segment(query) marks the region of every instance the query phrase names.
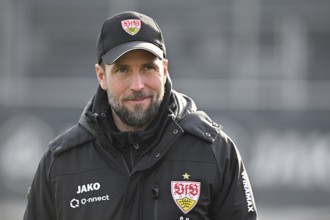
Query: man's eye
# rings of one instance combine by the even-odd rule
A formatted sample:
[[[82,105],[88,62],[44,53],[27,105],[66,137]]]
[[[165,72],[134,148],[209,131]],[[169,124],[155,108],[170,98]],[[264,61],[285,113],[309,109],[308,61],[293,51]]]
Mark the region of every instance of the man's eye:
[[[125,73],[129,70],[125,67],[121,67],[117,69],[117,72],[121,73]]]
[[[154,70],[156,68],[152,65],[145,65],[145,70]]]

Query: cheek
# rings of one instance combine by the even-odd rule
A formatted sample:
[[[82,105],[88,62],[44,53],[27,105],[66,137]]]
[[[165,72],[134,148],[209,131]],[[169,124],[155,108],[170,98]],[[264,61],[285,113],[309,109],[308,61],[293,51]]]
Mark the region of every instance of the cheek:
[[[148,82],[149,88],[151,88],[156,91],[160,91],[161,89],[161,87],[163,87],[165,83],[165,78],[163,78],[163,77],[159,75],[159,76],[154,77],[150,78]]]
[[[150,84],[147,86],[149,90],[150,90],[155,94],[159,93],[161,90],[162,83],[161,85],[160,81],[158,81],[152,84]]]
[[[126,89],[126,85],[120,82],[118,82],[112,81],[107,84],[107,87],[108,93],[110,92],[112,96],[119,98],[123,95],[125,94]]]

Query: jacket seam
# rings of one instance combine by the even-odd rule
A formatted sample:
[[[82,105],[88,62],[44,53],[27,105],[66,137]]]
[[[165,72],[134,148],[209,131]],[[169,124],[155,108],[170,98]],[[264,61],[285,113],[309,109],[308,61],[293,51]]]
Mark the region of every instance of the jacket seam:
[[[218,176],[217,180],[219,181],[218,184],[219,188],[217,189],[216,190],[215,195],[217,195],[218,196],[221,192],[222,183],[220,174],[221,168],[220,170],[220,165],[218,160],[219,160],[216,155],[216,153],[212,148],[211,146],[215,144],[219,145],[218,146],[218,147],[222,147],[220,143],[218,143],[215,139],[215,143],[212,144],[209,148],[209,149],[212,153],[212,155],[214,159],[214,163],[216,164],[217,170],[217,178]],[[216,139],[222,137],[220,136],[218,134]]]

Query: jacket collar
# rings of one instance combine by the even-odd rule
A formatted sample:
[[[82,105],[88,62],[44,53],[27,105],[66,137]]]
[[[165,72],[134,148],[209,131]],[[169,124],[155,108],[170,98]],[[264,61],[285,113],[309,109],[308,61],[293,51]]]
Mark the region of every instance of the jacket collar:
[[[163,102],[157,115],[144,132],[120,132],[116,127],[114,123],[106,92],[99,87],[96,94],[86,106],[79,122],[81,124],[94,135],[99,136],[101,132],[104,137],[113,145],[115,141],[117,147],[122,148],[134,142],[143,143],[150,143],[151,139],[154,139],[159,136],[161,128],[164,128],[170,117],[174,119],[182,128],[186,132],[187,132],[211,142],[213,142],[222,126],[214,122],[202,111],[198,111],[195,103],[191,98],[172,89],[172,83],[169,74],[165,86],[165,93]]]
[[[163,101],[161,105],[160,109],[155,118],[148,126],[145,131],[137,132],[120,132],[117,128],[114,123],[110,106],[108,100],[107,93],[99,86],[97,91],[95,95],[89,102],[85,108],[83,113],[79,121],[79,123],[96,136],[100,137],[103,136],[102,139],[119,148],[123,148],[128,145],[132,145],[134,142],[139,143],[141,146],[146,145],[155,138],[151,138],[157,136],[160,127],[164,127],[164,123],[165,124],[170,113],[169,109],[171,97],[172,87],[172,83],[170,77],[168,76],[165,86],[165,92]]]

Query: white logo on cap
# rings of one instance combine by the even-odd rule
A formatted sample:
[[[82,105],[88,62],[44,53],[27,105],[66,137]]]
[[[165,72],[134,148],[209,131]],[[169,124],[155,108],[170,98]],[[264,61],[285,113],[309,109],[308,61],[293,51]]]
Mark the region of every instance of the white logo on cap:
[[[141,21],[138,19],[129,19],[121,21],[122,28],[129,34],[133,36],[137,34],[141,28]]]

